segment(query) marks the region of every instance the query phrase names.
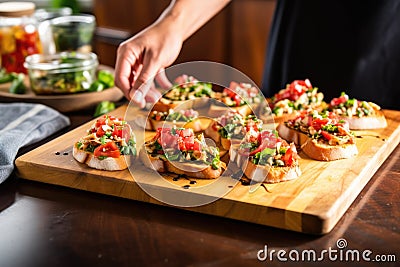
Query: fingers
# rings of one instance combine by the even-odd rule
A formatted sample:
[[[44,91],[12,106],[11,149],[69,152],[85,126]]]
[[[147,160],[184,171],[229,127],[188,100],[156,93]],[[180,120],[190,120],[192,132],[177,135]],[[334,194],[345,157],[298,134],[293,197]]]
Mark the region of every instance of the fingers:
[[[164,69],[161,69],[157,74],[155,77],[155,79],[161,88],[166,89],[170,89],[172,86],[172,84],[167,77]]]
[[[118,51],[118,55],[115,68],[115,83],[117,87],[121,89],[125,96],[129,99],[129,93],[134,78],[132,72],[132,68],[136,63],[136,58],[132,56],[132,54],[123,46],[121,46]]]
[[[148,92],[146,96],[145,97],[146,102],[149,102],[154,103],[158,101],[161,97],[162,96],[161,92],[154,87],[152,87]]]
[[[138,76],[133,85],[133,92],[131,93],[132,101],[138,104],[142,108],[146,105],[145,98],[147,94],[152,86],[152,83],[155,76],[160,68],[156,60],[149,55],[145,55],[143,62],[142,68]]]
[[[140,108],[144,108],[146,104],[146,98],[148,93],[149,93],[151,86],[152,83],[150,82],[146,83],[144,83],[137,89],[132,88],[129,94],[129,98],[133,103],[137,104]]]

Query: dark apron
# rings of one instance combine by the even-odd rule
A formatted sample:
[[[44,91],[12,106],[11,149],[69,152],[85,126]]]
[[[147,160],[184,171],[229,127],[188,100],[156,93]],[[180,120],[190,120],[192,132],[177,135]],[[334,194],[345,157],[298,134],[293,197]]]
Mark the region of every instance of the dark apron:
[[[262,90],[266,96],[271,96],[287,84],[296,79],[310,79],[311,83],[324,93],[326,102],[337,96],[344,90],[351,97],[375,102],[385,108],[400,110],[400,0],[335,0],[331,1],[311,0],[278,0],[270,34],[263,78]]]

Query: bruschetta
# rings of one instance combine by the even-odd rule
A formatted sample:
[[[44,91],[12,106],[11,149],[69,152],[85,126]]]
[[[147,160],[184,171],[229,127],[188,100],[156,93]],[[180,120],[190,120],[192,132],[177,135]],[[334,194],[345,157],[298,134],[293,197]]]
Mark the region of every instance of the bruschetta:
[[[348,122],[350,129],[355,130],[370,129],[374,129],[385,128],[387,124],[385,116],[381,110],[380,106],[372,102],[358,100],[354,98],[350,99],[348,95],[343,92],[339,98],[333,98],[330,102],[328,109],[336,114],[340,117]]]
[[[82,138],[73,145],[73,157],[79,162],[87,165],[92,168],[111,171],[114,171],[126,169],[137,154],[135,137],[129,124],[121,118],[117,118],[113,116],[106,115],[96,120],[96,121]]]
[[[295,179],[301,175],[301,171],[299,165],[299,157],[297,153],[296,146],[292,143],[290,144],[278,136],[277,131],[265,130],[259,132],[251,130],[247,132],[245,137],[237,149],[231,149],[230,152],[231,160],[235,161],[242,170],[246,176],[248,178],[255,182],[266,183],[277,183]]]
[[[253,109],[255,109],[263,98],[261,93],[259,89],[252,85],[248,83],[240,83],[232,81],[228,88],[224,88],[222,92],[216,92],[214,97],[218,102],[213,103],[210,108],[209,113],[210,117],[217,117],[223,115],[228,110],[233,110],[238,112],[242,115],[245,116],[253,114]]]
[[[315,110],[310,112],[304,112],[297,116],[295,119],[287,121],[277,127],[280,136],[290,142],[292,142],[301,147],[302,151],[308,156],[313,159],[324,161],[331,161],[341,159],[350,158],[358,154],[358,150],[355,141],[355,137],[350,131],[348,123],[340,118],[335,114],[327,111],[319,113]]]
[[[205,179],[215,179],[222,175],[225,168],[225,163],[220,160],[219,148],[207,145],[202,133],[196,136],[191,128],[177,128],[158,128],[155,136],[150,140],[145,142],[139,154],[142,161],[146,167],[153,169],[161,173],[169,172],[177,174],[184,174],[190,177]]]
[[[240,143],[244,137],[247,131],[251,128],[257,131],[260,131],[262,127],[262,121],[253,115],[244,116],[238,112],[229,110],[223,115],[212,121],[206,129],[205,134],[212,139],[217,143],[221,145],[224,150],[229,150],[232,143]]]
[[[324,96],[323,93],[319,92],[317,87],[313,87],[309,79],[304,80],[295,80],[277,93],[264,104],[259,106],[264,110],[259,111],[259,115],[261,119],[266,120],[272,117],[276,124],[295,118],[299,113],[300,111],[307,110],[317,110],[322,111],[324,104],[323,100]]]
[[[150,114],[146,126],[146,130],[150,130],[155,131],[159,128],[167,127],[171,127],[175,126],[179,128],[192,128],[195,132],[199,132],[205,129],[205,127],[199,119],[199,113],[192,109],[184,110],[180,110],[176,111],[170,108],[169,112],[153,111]]]
[[[174,84],[171,89],[165,92],[161,98],[156,102],[152,108],[152,110],[164,112],[167,112],[171,109],[186,109],[197,108],[202,107],[208,104],[209,99],[213,97],[215,92],[212,89],[212,84],[198,81],[194,76],[182,75],[175,79]]]

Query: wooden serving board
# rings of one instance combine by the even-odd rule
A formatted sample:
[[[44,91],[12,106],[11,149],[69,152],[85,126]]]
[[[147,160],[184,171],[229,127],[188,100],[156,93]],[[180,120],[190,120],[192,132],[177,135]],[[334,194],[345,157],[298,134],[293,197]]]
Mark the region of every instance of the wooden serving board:
[[[315,161],[300,152],[300,167],[302,171],[302,176],[294,180],[277,184],[269,184],[259,187],[252,193],[249,186],[243,185],[230,175],[220,178],[219,185],[224,184],[230,188],[227,193],[217,200],[203,205],[179,208],[201,213],[208,214],[306,233],[321,234],[329,233],[376,171],[400,142],[400,111],[384,110],[389,125],[385,129],[354,132],[361,138],[357,138],[357,146],[360,154],[354,158],[328,162]],[[176,175],[166,175],[162,178],[155,174],[136,161],[134,170],[129,170],[110,172],[91,169],[84,164],[80,164],[74,160],[71,153],[73,144],[83,135],[93,122],[89,122],[62,136],[51,141],[20,157],[16,161],[17,172],[20,177],[31,180],[136,200],[163,205],[169,205],[150,196],[148,192],[157,192],[162,195],[166,192],[181,193],[184,198],[192,195],[205,196],[214,192],[200,189],[212,186],[217,180],[196,180],[196,184],[189,183],[195,179],[177,179]],[[110,114],[124,117],[127,107],[121,107]],[[138,139],[138,144],[143,141]]]

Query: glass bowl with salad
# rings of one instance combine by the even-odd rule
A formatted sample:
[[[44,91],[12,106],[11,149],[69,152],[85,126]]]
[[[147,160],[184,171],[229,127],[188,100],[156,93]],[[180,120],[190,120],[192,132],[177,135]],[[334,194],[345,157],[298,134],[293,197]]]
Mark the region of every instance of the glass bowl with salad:
[[[26,57],[24,65],[28,72],[30,82],[30,86],[34,93],[39,95],[54,94],[68,94],[88,91],[93,83],[96,79],[96,72],[99,65],[97,55],[91,52],[86,53],[76,52],[63,52],[50,55],[36,54]]]

